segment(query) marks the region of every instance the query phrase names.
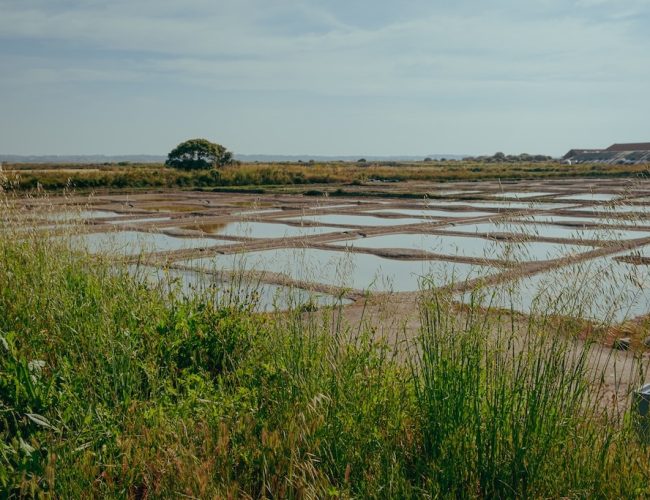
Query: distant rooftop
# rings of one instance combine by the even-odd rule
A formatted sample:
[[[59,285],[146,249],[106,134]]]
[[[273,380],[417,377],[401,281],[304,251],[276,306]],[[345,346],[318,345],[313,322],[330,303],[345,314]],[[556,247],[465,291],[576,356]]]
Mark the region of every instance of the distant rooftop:
[[[633,164],[650,163],[650,143],[626,143],[622,144],[614,144],[606,149],[572,149],[562,158],[569,160],[573,163],[585,163],[589,162],[596,163],[621,164]]]
[[[607,151],[616,152],[641,151],[650,151],[650,142],[645,143],[630,143],[614,144],[605,150]]]

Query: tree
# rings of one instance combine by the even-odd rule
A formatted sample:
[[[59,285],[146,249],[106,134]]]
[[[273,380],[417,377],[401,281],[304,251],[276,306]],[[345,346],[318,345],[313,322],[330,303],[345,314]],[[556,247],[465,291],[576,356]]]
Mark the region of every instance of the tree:
[[[169,153],[166,165],[176,168],[187,170],[204,169],[223,166],[233,161],[233,155],[223,146],[219,144],[213,143],[205,139],[190,139],[180,144]]]

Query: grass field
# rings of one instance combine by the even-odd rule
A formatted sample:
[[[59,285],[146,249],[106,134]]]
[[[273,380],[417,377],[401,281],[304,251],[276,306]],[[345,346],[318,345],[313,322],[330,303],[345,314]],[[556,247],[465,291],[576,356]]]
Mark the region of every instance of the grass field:
[[[312,313],[251,314],[252,302],[218,302],[208,293],[186,298],[174,293],[174,283],[152,286],[117,263],[73,251],[63,239],[54,241],[42,233],[20,230],[9,208],[3,209],[0,230],[0,496],[156,498],[183,497],[399,498],[406,497],[480,498],[640,498],[649,496],[650,449],[638,440],[629,405],[604,404],[600,374],[589,362],[596,343],[573,341],[581,332],[581,324],[555,321],[549,309],[522,324],[509,321],[507,313],[491,314],[471,304],[461,313],[444,294],[424,290],[420,310],[419,335],[388,345],[367,329],[346,325],[337,306]]]
[[[403,182],[408,181],[476,181],[500,179],[504,180],[573,177],[612,177],[647,176],[649,165],[617,165],[595,164],[566,165],[555,162],[543,163],[485,163],[458,161],[422,163],[380,163],[250,164],[234,165],[217,170],[186,172],[176,170],[160,165],[144,164],[122,165],[89,165],[59,164],[55,165],[5,164],[3,185],[14,189],[29,190],[39,187],[48,190],[71,188],[82,190],[105,188],[120,189],[165,188],[255,187],[271,190],[273,186],[294,186],[320,184],[326,185],[361,184],[373,181]]]

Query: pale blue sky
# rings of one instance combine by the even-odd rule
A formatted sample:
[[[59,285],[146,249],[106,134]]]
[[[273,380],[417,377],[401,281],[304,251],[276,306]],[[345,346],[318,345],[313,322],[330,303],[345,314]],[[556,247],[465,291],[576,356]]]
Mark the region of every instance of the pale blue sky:
[[[453,1],[311,0],[0,0],[0,154],[165,154],[180,141],[192,137],[207,137],[239,153],[365,155],[480,154],[498,151],[561,154],[572,147],[604,147],[613,142],[650,141],[650,0],[459,0]]]

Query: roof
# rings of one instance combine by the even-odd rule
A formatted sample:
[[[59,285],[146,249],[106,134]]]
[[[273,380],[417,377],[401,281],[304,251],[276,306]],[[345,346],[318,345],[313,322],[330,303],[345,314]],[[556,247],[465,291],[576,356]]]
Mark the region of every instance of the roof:
[[[579,148],[575,148],[577,149],[572,149],[563,156],[564,159],[570,158],[577,155],[588,153],[600,153],[604,151],[605,150],[599,149],[593,149]]]
[[[635,143],[619,144],[615,144],[606,149],[606,151],[620,152],[635,151],[650,151],[650,142],[646,143]]]

